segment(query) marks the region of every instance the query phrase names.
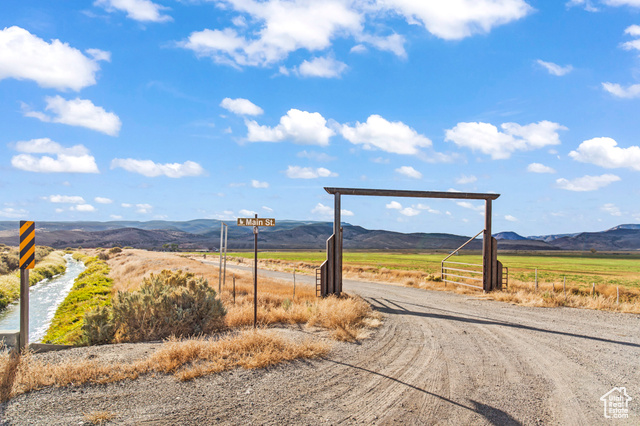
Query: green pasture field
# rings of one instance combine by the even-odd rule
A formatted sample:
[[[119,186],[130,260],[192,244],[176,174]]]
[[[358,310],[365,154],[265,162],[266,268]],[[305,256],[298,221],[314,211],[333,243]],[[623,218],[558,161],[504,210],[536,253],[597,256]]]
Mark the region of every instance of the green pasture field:
[[[609,252],[603,253],[577,252],[499,253],[498,258],[509,271],[509,279],[534,283],[536,267],[538,271],[538,279],[540,283],[549,282],[561,283],[565,276],[568,284],[576,285],[607,284],[640,288],[640,253],[626,252]],[[445,253],[367,252],[345,251],[343,259],[343,265],[404,270],[417,270],[440,275],[441,261],[448,255]],[[324,251],[312,251],[300,252],[293,251],[289,252],[262,252],[258,254],[259,259],[277,259],[286,261],[315,263],[319,266],[327,258]],[[481,264],[482,260],[480,253],[473,252],[454,256],[448,260],[462,263]],[[234,252],[227,255],[252,259],[254,255],[252,252]],[[211,253],[211,257],[219,254]]]

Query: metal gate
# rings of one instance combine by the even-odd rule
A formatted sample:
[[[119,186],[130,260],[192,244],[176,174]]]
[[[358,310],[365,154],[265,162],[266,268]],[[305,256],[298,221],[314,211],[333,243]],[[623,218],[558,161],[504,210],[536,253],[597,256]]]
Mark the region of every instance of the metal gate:
[[[463,248],[484,232],[484,229],[471,238],[441,261],[441,278],[444,283],[448,283],[476,288],[483,289],[483,264],[474,264],[451,261],[447,260],[451,257],[457,254]]]

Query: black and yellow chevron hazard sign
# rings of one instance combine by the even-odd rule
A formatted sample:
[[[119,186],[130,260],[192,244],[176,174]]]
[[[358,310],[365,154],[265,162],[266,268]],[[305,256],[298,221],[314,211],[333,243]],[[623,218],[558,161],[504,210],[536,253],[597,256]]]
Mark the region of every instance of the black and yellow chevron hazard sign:
[[[33,269],[35,264],[35,223],[32,221],[20,221],[20,256],[19,269]]]

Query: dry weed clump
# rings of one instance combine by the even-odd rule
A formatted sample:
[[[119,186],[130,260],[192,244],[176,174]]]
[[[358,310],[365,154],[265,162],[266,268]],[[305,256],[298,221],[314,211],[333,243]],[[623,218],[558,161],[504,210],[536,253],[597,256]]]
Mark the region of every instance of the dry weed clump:
[[[112,420],[117,416],[113,413],[108,411],[98,411],[84,414],[84,419],[92,424],[97,425],[102,425]]]
[[[640,313],[640,291],[628,288],[620,288],[618,297],[618,289],[612,286],[600,285],[596,286],[594,292],[592,287],[584,286],[566,286],[566,295],[561,283],[543,283],[539,284],[537,292],[531,283],[511,282],[508,289],[490,293],[485,296],[490,299],[519,304],[526,306],[549,307],[557,307],[561,306],[588,309],[614,311],[626,313]]]
[[[3,373],[3,379],[0,383],[0,402],[27,392],[51,386],[77,386],[85,384],[105,384],[130,379],[135,379],[141,375],[150,373],[171,374],[179,380],[188,380],[204,375],[240,367],[248,369],[260,368],[301,358],[316,358],[326,355],[330,348],[327,343],[309,340],[297,343],[265,330],[249,330],[244,332],[228,334],[218,339],[169,340],[147,358],[131,363],[114,362],[104,363],[93,360],[68,360],[51,363],[44,362],[29,352],[14,357],[5,351],[0,354],[0,369]]]

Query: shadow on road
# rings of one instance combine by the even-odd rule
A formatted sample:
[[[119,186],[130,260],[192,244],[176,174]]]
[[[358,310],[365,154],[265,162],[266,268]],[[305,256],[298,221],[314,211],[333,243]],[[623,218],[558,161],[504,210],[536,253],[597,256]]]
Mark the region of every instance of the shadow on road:
[[[389,376],[366,368],[326,358],[322,358],[326,361],[339,365],[355,369],[384,378],[420,392],[424,394],[432,396],[455,406],[477,413],[486,419],[490,424],[497,425],[509,425],[518,426],[522,424],[507,413],[497,408],[471,400],[470,401],[474,407],[470,407],[439,395]]]
[[[418,306],[427,310],[433,310],[445,312],[449,312],[456,315],[434,313],[432,312],[421,312],[409,310],[390,300],[386,299],[367,298],[379,306],[374,306],[375,309],[381,312],[390,314],[407,315],[429,318],[448,320],[476,324],[501,326],[565,336],[580,338],[609,343],[640,348],[640,344],[622,341],[608,339],[592,336],[546,329],[508,322],[498,321],[469,316],[460,316],[467,314],[449,311],[429,306],[414,304],[409,305]],[[388,305],[394,305],[394,308]]]

